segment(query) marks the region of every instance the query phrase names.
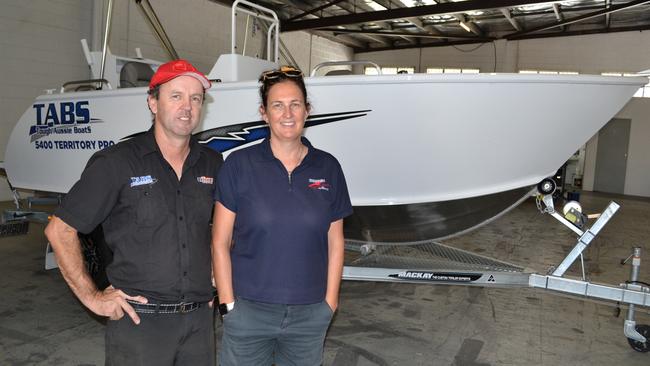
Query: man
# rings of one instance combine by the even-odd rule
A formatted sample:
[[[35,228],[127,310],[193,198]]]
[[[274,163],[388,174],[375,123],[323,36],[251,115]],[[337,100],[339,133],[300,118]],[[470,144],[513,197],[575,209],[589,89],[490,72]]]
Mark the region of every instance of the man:
[[[76,296],[92,312],[109,318],[106,329],[106,365],[213,365],[215,359],[212,300],[214,295],[211,278],[210,225],[216,174],[223,161],[219,153],[200,145],[190,136],[199,122],[205,92],[210,86],[209,80],[185,60],[175,60],[160,66],[150,81],[147,102],[153,116],[153,126],[149,131],[94,154],[89,161],[81,177],[65,198],[44,232],[55,252],[62,275]],[[106,243],[113,253],[113,259],[106,269],[110,286],[102,291],[97,288],[84,267],[78,232],[88,233],[98,226],[102,226]]]

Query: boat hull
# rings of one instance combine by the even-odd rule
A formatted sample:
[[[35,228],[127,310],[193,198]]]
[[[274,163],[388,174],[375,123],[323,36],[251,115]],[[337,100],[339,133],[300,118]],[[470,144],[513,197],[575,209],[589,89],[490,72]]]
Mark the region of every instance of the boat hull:
[[[314,146],[331,153],[339,160],[346,176],[353,205],[373,228],[391,223],[377,220],[378,213],[367,207],[391,206],[391,218],[422,210],[422,204],[445,202],[468,202],[463,200],[519,190],[533,185],[554,172],[614,115],[648,79],[587,76],[519,75],[515,74],[441,75],[416,74],[388,76],[342,76],[306,78],[312,109],[305,133]],[[12,132],[5,155],[5,166],[10,182],[17,188],[66,193],[76,181],[92,153],[151,127],[151,116],[146,104],[146,88],[133,88],[108,91],[82,92],[40,96],[27,110]],[[259,99],[256,82],[216,83],[207,93],[202,121],[196,133],[202,142],[227,154],[260,141],[269,134],[258,113]],[[440,234],[419,228],[426,220],[411,228],[405,219],[400,231],[414,230],[438,238]],[[477,222],[468,222],[467,226],[453,224],[442,236],[476,226]],[[504,206],[509,207],[518,197]]]
[[[409,245],[431,240],[442,240],[461,235],[488,223],[504,214],[530,196],[534,188],[529,186],[488,195],[441,202],[382,206],[355,206],[353,214],[344,221],[344,232],[347,240],[375,243],[405,244]]]

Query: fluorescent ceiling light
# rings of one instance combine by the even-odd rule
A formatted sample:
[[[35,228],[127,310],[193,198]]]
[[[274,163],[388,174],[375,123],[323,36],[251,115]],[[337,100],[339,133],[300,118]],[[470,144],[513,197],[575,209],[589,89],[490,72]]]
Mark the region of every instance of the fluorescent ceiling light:
[[[448,14],[444,14],[442,15],[437,15],[427,16],[424,18],[430,19],[436,21],[443,21],[448,20],[453,18],[453,16]]]
[[[518,7],[516,8],[519,10],[525,12],[534,11],[553,7],[551,6],[553,5],[545,3],[547,4],[535,4]]]
[[[387,10],[387,8],[371,0],[364,0],[365,4],[370,7],[374,10],[376,11],[380,11]]]
[[[545,3],[541,4],[534,4],[517,7],[517,9],[521,11],[528,12],[551,8],[553,7],[553,4]],[[559,5],[563,7],[571,7],[576,5],[580,2],[579,1],[573,0],[571,1],[565,1],[559,2]]]
[[[407,7],[413,7],[423,5],[433,5],[437,4],[437,2],[433,0],[402,0],[401,2]]]

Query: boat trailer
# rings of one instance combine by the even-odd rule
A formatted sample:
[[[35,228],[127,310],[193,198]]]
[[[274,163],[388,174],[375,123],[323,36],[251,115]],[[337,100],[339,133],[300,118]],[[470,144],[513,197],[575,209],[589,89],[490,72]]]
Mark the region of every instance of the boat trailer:
[[[438,242],[428,241],[409,243],[370,243],[363,241],[346,240],[346,250],[356,252],[360,256],[346,261],[343,272],[343,280],[390,282],[397,283],[463,285],[506,288],[524,287],[548,290],[556,293],[574,296],[589,300],[605,300],[613,304],[624,304],[628,306],[627,316],[624,322],[623,332],[631,347],[638,352],[650,352],[650,325],[636,324],[635,311],[637,306],[650,307],[650,288],[647,283],[639,281],[639,270],[641,263],[641,248],[635,247],[629,257],[620,263],[625,264],[631,259],[631,272],[629,280],[617,286],[593,283],[586,280],[584,266],[583,253],[621,206],[612,201],[601,214],[593,215],[598,217],[591,227],[583,229],[587,216],[582,214],[576,201],[570,201],[563,210],[564,215],[554,209],[552,193],[537,194],[537,204],[541,211],[552,216],[579,236],[573,248],[566,256],[559,265],[550,269],[547,274],[532,273],[517,265],[451,247]],[[579,257],[582,268],[582,278],[578,279],[564,277],[565,273]]]
[[[541,289],[590,300],[605,300],[612,304],[627,305],[628,309],[623,331],[631,347],[638,352],[650,352],[650,325],[636,324],[635,313],[637,306],[650,308],[650,285],[639,280],[639,271],[641,263],[641,247],[634,247],[629,257],[620,263],[625,264],[631,260],[630,280],[617,286],[593,283],[586,280],[583,253],[621,206],[611,201],[602,213],[588,216],[583,214],[577,202],[569,201],[564,207],[561,213],[555,210],[553,199],[555,184],[549,178],[539,183],[536,198],[537,207],[540,211],[551,216],[578,235],[576,243],[560,264],[550,269],[546,275],[527,271],[521,266],[448,246],[433,240],[399,244],[350,240],[346,240],[345,250],[359,254],[351,258],[347,255],[343,271],[343,280],[424,284],[464,285],[503,288],[524,287]],[[30,210],[32,203],[49,205],[59,203],[62,196],[37,198],[33,197],[28,198],[29,209],[25,211],[20,210],[20,198],[17,191],[13,189],[17,210],[6,210],[2,217],[3,236],[26,234],[29,221],[48,223],[49,213]],[[88,244],[88,237],[81,237],[88,268],[95,282],[103,272],[101,261],[97,256],[95,243]],[[58,268],[55,255],[48,242],[45,254],[45,270]],[[579,257],[583,276],[579,279],[564,277],[565,273]],[[597,218],[592,226],[585,229],[587,218]]]

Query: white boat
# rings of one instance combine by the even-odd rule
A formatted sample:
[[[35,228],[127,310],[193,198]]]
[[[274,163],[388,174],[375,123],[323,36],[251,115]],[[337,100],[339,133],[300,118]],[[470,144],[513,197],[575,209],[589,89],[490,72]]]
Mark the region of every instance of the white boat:
[[[489,220],[521,201],[538,182],[551,175],[578,149],[620,110],[638,89],[649,81],[644,77],[615,77],[575,75],[467,74],[448,75],[411,74],[370,76],[358,75],[307,77],[306,82],[313,109],[304,134],[315,146],[331,153],[341,161],[356,214],[346,220],[346,238],[384,242],[407,242],[442,238],[461,233]],[[151,117],[145,103],[146,87],[55,93],[39,96],[21,117],[11,134],[5,155],[5,167],[10,183],[16,188],[65,193],[79,177],[89,157],[98,150],[150,128]],[[232,151],[257,143],[269,133],[258,113],[259,97],[256,79],[260,72],[278,64],[230,53],[221,57],[209,75],[210,79],[221,79],[207,93],[202,122],[196,132],[201,142],[227,154]],[[100,53],[94,53],[89,61],[96,69]],[[117,70],[121,59],[113,57],[114,63],[108,70]]]

